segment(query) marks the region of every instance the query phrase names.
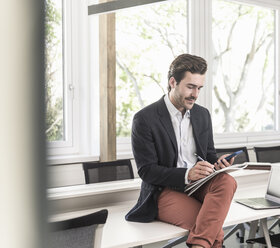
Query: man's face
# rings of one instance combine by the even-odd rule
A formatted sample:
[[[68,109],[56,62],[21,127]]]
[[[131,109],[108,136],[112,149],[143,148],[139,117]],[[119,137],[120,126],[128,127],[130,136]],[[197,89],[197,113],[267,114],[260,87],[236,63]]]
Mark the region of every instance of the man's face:
[[[193,74],[190,72],[185,72],[185,77],[181,80],[179,84],[177,85],[175,80],[172,76],[169,81],[169,85],[171,86],[171,90],[169,93],[169,97],[171,101],[176,108],[183,113],[186,110],[190,110],[193,106],[198,97],[201,88],[203,87],[205,79],[205,74],[203,75],[197,74]]]

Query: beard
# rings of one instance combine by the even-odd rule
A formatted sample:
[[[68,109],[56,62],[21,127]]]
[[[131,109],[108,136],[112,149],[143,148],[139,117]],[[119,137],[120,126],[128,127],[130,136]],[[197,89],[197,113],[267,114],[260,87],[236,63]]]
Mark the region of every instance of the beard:
[[[193,106],[196,100],[196,98],[192,96],[191,97],[187,97],[181,98],[181,106],[185,108],[185,110],[190,110]]]
[[[181,111],[186,110],[190,110],[193,106],[197,98],[193,96],[186,96],[182,94],[177,90],[175,89],[173,96],[173,103],[177,109]]]

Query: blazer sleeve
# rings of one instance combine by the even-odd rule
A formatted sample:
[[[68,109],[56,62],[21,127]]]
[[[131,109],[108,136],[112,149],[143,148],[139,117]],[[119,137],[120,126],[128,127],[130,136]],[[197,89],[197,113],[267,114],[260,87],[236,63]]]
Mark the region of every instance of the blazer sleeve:
[[[134,156],[137,166],[139,175],[142,180],[150,184],[160,186],[165,186],[176,189],[181,190],[185,187],[185,178],[186,168],[177,168],[173,166],[174,157],[176,157],[173,150],[174,149],[168,149],[168,143],[164,144],[157,144],[161,142],[156,138],[164,133],[159,132],[156,127],[150,124],[154,122],[149,121],[149,125],[140,111],[134,117],[133,121],[132,130],[132,147]],[[158,154],[165,154],[164,157],[159,158]],[[164,161],[165,164],[162,164],[158,161]],[[164,149],[159,153],[158,149]],[[169,146],[171,146],[170,141],[169,142]]]

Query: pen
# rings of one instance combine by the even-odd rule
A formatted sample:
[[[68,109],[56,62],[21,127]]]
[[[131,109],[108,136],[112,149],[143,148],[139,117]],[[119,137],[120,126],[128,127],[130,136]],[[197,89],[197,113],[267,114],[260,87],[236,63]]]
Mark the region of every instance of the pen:
[[[194,153],[194,154],[197,158],[197,159],[201,161],[206,161],[204,159],[200,157],[197,153]]]
[[[199,161],[206,161],[196,153],[193,154],[196,156]],[[216,170],[214,166],[213,171],[217,171]]]

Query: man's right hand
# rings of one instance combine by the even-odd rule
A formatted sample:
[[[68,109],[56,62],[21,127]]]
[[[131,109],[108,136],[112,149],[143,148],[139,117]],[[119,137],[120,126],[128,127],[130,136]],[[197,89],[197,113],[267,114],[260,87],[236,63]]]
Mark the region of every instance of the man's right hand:
[[[210,162],[204,161],[198,161],[195,166],[191,168],[188,174],[188,180],[191,181],[195,181],[199,179],[203,178],[209,175],[213,172],[214,166],[215,165],[208,163]]]

